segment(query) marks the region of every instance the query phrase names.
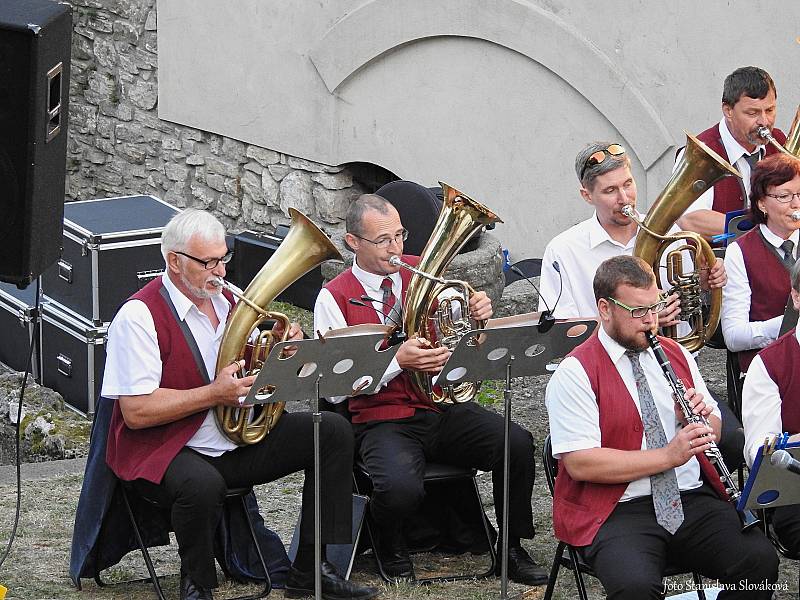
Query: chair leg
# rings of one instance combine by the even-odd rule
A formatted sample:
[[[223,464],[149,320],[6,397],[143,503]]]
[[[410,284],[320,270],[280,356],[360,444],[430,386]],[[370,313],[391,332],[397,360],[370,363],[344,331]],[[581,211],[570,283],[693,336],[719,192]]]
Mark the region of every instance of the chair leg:
[[[587,592],[580,567],[580,559],[576,550],[572,546],[568,546],[568,550],[573,566],[573,571],[579,598],[582,600],[588,600]]]
[[[706,600],[705,592],[702,586],[702,579],[700,574],[696,572],[692,573],[694,584],[695,582],[695,587],[697,591],[698,600]]]
[[[564,542],[559,541],[557,547],[554,557],[543,600],[551,600],[554,590],[561,564],[561,559],[566,546]]]
[[[144,560],[157,596],[159,600],[166,600],[162,589],[150,557],[149,552],[141,537],[138,525],[131,507],[124,487],[120,486],[125,507]]]

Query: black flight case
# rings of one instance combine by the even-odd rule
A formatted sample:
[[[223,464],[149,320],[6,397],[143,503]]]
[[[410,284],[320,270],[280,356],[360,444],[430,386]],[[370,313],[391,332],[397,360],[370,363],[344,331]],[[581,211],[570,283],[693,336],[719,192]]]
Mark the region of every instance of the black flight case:
[[[36,296],[37,284],[36,280],[24,289],[19,289],[14,285],[0,282],[0,331],[3,331],[3,340],[0,344],[0,362],[19,372],[24,372],[26,368],[33,334],[38,331],[35,342],[34,354],[31,359],[31,374],[37,382],[41,382],[40,376],[41,328],[36,329],[36,323],[40,323],[41,305],[36,309]]]

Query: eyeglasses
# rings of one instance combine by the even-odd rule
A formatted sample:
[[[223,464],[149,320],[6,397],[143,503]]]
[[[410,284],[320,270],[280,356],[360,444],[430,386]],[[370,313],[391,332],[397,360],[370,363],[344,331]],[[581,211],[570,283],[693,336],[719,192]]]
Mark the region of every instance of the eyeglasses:
[[[771,194],[767,193],[766,196],[776,199],[779,203],[789,203],[793,199],[797,198],[800,199],[800,192],[794,193],[787,192],[782,194]]]
[[[195,261],[203,266],[205,270],[211,270],[217,267],[219,263],[228,264],[231,260],[233,256],[232,250],[220,258],[216,258],[205,260],[200,259],[186,253],[179,251],[172,251],[175,253],[186,257]]]
[[[610,296],[607,299],[622,308],[629,311],[632,318],[642,318],[649,312],[656,314],[660,312],[666,308],[668,301],[661,295],[659,301],[649,306],[631,307]]]
[[[388,249],[393,242],[399,245],[403,241],[407,240],[409,234],[408,230],[404,229],[401,232],[391,237],[387,237],[376,240],[371,240],[353,233],[353,236],[373,244],[380,249]]]
[[[604,150],[599,150],[590,155],[585,162],[581,170],[579,179],[582,180],[587,169],[593,166],[601,163],[609,156],[620,156],[624,155],[626,151],[624,147],[618,144],[611,144]]]

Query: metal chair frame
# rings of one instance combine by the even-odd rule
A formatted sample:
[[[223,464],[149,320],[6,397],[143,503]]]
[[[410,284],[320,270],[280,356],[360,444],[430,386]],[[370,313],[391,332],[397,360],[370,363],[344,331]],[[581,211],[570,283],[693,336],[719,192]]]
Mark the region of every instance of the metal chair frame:
[[[252,488],[231,488],[226,492],[225,501],[239,499],[245,515],[250,533],[266,577],[263,588],[257,595],[247,595],[236,597],[229,600],[254,600],[266,597],[270,592],[272,587],[267,566],[259,545],[253,524],[247,509],[245,498],[252,490]],[[159,600],[167,600],[165,596],[157,575],[148,549],[142,538],[141,532],[129,499],[128,494],[132,493],[121,481],[119,487],[130,523],[149,574],[149,579]],[[107,586],[98,573],[95,577],[96,584],[102,587]],[[156,502],[143,498],[157,506]],[[136,581],[147,581],[147,579],[141,579]]]
[[[559,571],[562,566],[572,571],[575,579],[578,595],[581,600],[589,600],[583,576],[585,574],[596,578],[594,571],[583,559],[577,549],[571,545],[559,540],[557,546],[543,600],[551,600],[555,587]],[[550,436],[548,435],[543,445],[542,454],[542,461],[549,490],[552,497],[559,464],[552,456],[552,448]],[[706,600],[701,577],[697,572],[691,572],[696,587],[698,600]],[[664,573],[665,577],[683,574],[685,570],[674,568],[668,566]],[[566,549],[568,556],[563,556]]]
[[[457,574],[420,578],[413,581],[418,584],[426,584],[438,582],[478,579],[484,579],[495,574],[497,559],[490,529],[490,525],[483,506],[476,479],[477,471],[473,469],[459,467],[437,463],[427,463],[423,479],[425,483],[436,483],[469,478],[472,482],[489,551],[490,559],[489,568],[483,572],[472,574]],[[369,540],[380,576],[385,581],[390,583],[395,580],[387,575],[378,554],[372,522],[368,511],[365,522]],[[360,489],[358,482],[359,478],[370,480],[370,475],[363,464],[357,463],[354,472],[354,480],[357,493],[369,495],[368,491]]]

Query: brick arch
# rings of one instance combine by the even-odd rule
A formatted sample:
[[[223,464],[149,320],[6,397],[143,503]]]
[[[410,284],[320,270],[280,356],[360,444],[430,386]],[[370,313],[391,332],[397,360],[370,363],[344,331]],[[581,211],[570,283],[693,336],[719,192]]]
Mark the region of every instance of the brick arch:
[[[400,3],[390,0],[370,0],[336,21],[310,53],[311,61],[331,94],[357,72],[387,53],[420,40],[438,37],[469,37],[496,44],[523,55],[547,68],[590,102],[619,131],[638,157],[645,169],[649,169],[673,144],[673,140],[653,107],[625,73],[577,30],[552,13],[520,0],[410,0]]]

